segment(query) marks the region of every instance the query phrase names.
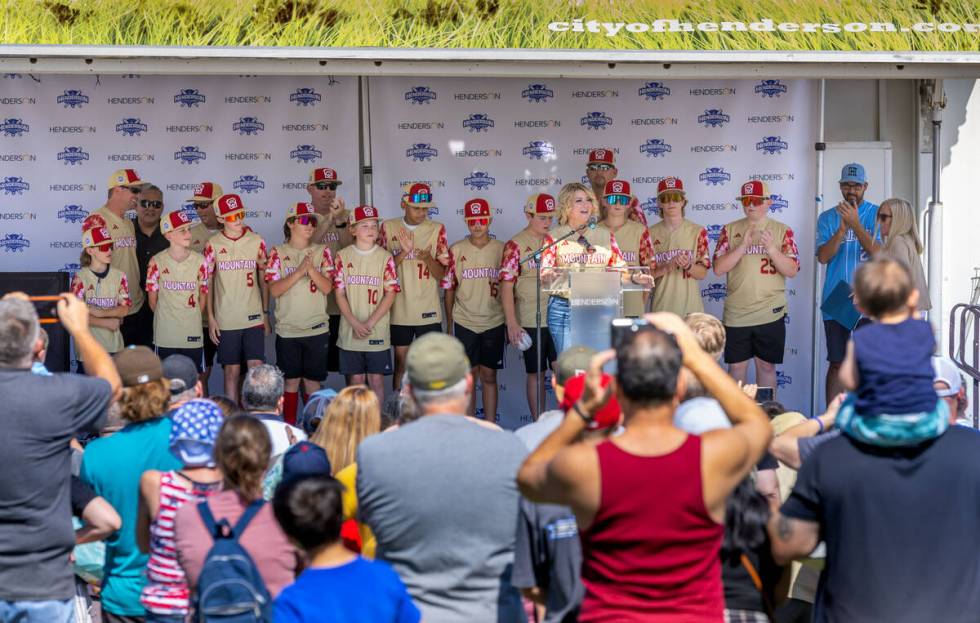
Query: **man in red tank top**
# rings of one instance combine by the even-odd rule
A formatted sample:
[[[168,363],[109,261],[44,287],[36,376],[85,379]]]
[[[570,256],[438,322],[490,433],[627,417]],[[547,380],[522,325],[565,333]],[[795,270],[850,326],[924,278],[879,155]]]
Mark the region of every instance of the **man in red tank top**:
[[[700,347],[687,325],[673,313],[658,313],[645,316],[653,326],[642,327],[616,348],[593,357],[582,398],[569,410],[561,425],[528,457],[517,476],[521,492],[531,501],[569,505],[575,514],[583,544],[582,579],[586,589],[579,622],[631,622],[716,623],[722,620],[724,607],[719,560],[726,498],[761,458],[771,438],[771,427],[764,413]],[[733,424],[732,428],[707,432],[700,436],[689,435],[673,425],[673,414],[683,395],[687,374],[692,374],[717,399]],[[580,442],[581,433],[611,394],[600,383],[602,365],[616,357],[618,370],[612,390],[623,409],[625,432],[596,446]]]

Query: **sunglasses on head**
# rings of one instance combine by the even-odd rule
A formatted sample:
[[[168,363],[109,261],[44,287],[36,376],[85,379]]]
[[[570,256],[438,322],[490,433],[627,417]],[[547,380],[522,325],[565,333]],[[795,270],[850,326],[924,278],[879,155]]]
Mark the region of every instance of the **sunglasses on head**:
[[[623,195],[611,195],[606,197],[606,200],[609,205],[615,205],[620,204],[625,206],[629,204],[630,200],[630,197]]]
[[[128,188],[132,194],[139,195],[142,191],[141,187],[130,186],[126,188]]]
[[[482,226],[489,226],[489,218],[471,218],[466,221],[470,223]]]
[[[151,209],[162,209],[163,205],[163,202],[159,200],[144,200],[146,199],[140,201],[141,207]]]
[[[101,252],[106,253],[112,251],[113,247],[113,243],[109,242],[110,243],[106,243],[99,245],[95,246],[94,248]]]
[[[593,171],[605,171],[613,169],[613,165],[605,163],[594,163],[587,165],[587,169]]]
[[[318,182],[314,185],[317,190],[331,190],[333,191],[337,189],[339,183],[333,182]]]
[[[409,202],[417,204],[420,203],[426,203],[431,201],[432,197],[431,193],[414,193],[409,196]]]
[[[293,222],[299,223],[301,225],[308,225],[316,227],[318,222],[317,217],[312,215],[302,215],[289,219]]]
[[[243,220],[245,215],[243,211],[239,211],[223,217],[224,221],[230,223],[238,222]]]
[[[661,194],[657,202],[663,203],[672,202],[680,202],[684,200],[684,196],[682,194],[675,192],[666,192]]]
[[[756,206],[761,206],[765,202],[765,198],[761,197],[741,197],[741,203],[743,207]]]

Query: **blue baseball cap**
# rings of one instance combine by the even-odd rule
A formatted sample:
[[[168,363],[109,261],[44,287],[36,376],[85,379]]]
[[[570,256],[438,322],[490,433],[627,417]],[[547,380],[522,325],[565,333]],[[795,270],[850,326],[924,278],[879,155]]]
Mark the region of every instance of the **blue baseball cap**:
[[[867,182],[865,168],[860,163],[848,163],[843,166],[839,183],[856,183],[863,184]]]
[[[289,448],[284,455],[282,463],[282,483],[295,478],[310,475],[330,475],[332,471],[331,465],[326,453],[322,448],[308,441],[300,441]]]

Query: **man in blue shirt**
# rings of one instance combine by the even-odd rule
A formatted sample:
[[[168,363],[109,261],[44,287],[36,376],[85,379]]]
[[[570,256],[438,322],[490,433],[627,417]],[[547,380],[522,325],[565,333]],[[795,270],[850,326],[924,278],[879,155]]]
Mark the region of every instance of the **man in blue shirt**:
[[[844,165],[839,182],[843,200],[835,207],[821,213],[817,222],[817,258],[820,263],[828,265],[820,303],[826,301],[839,282],[843,281],[850,285],[858,264],[870,258],[880,248],[880,233],[876,225],[878,206],[863,199],[868,186],[865,168],[857,162]],[[823,316],[829,362],[826,380],[826,398],[828,402],[842,390],[838,377],[841,364],[851,332],[855,327],[846,327],[825,312]],[[867,321],[863,319],[857,325]]]

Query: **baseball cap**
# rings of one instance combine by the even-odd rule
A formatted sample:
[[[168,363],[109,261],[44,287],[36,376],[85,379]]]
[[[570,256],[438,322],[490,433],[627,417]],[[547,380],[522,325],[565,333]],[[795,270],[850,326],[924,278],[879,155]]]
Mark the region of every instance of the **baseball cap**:
[[[685,192],[682,180],[674,177],[666,177],[659,182],[657,192],[658,196],[666,192],[676,192],[685,195]]]
[[[226,194],[219,197],[214,204],[214,209],[216,216],[223,218],[238,212],[244,211],[244,204],[240,196],[236,194]]]
[[[358,224],[363,221],[370,220],[378,221],[380,217],[376,208],[372,206],[363,205],[357,207],[350,213],[349,218],[350,225],[353,226]]]
[[[605,148],[591,149],[588,155],[588,164],[598,164],[596,163],[614,164],[614,153],[612,149]]]
[[[402,200],[408,204],[417,207],[432,207],[433,205],[431,188],[428,184],[417,182],[402,185]]]
[[[962,387],[962,381],[959,368],[952,360],[944,356],[933,356],[932,361],[934,376],[933,382],[943,382],[950,388],[945,390],[936,390],[938,397],[949,397],[957,395],[960,391]]]
[[[323,181],[328,182],[333,182],[339,185],[343,183],[338,177],[337,173],[334,169],[327,167],[322,167],[320,168],[316,168],[311,171],[309,178],[309,183],[312,184]]]
[[[305,402],[303,411],[299,418],[298,424],[309,436],[315,432],[319,425],[325,410],[337,395],[337,392],[331,388],[325,388],[310,394]]]
[[[209,202],[213,201],[224,194],[221,186],[214,182],[209,182],[205,181],[198,185],[195,190],[195,194],[187,201],[194,202]]]
[[[524,208],[524,213],[535,214],[544,214],[553,215],[556,209],[556,200],[552,195],[545,193],[539,193],[530,196],[525,203]]]
[[[457,338],[441,333],[428,333],[419,338],[410,346],[406,359],[406,366],[409,382],[413,387],[423,390],[441,390],[456,384],[469,373],[471,366],[462,344]]]
[[[174,354],[165,358],[162,362],[162,376],[170,381],[170,388],[171,394],[179,394],[194,387],[198,381],[198,372],[197,367],[191,359],[185,355],[179,354]]]
[[[464,220],[486,218],[491,218],[491,215],[489,203],[484,199],[480,198],[475,198],[466,202],[464,210]]]
[[[863,184],[867,182],[865,168],[860,163],[849,163],[842,166],[841,177],[838,183],[850,183],[850,182]]]
[[[317,216],[314,206],[308,202],[298,202],[291,205],[287,208],[286,220],[300,216],[312,215]]]
[[[283,456],[281,484],[300,477],[314,475],[331,475],[332,467],[325,450],[319,446],[308,441],[300,441],[289,448]]]
[[[740,199],[745,197],[770,198],[770,193],[767,184],[760,180],[752,180],[745,183],[741,186],[741,194],[736,198]]]
[[[620,195],[631,196],[631,188],[628,181],[615,179],[610,181],[605,184],[603,196]]]
[[[161,233],[166,234],[185,228],[192,226],[193,222],[185,212],[181,210],[175,210],[164,215],[161,219]]]
[[[618,425],[621,418],[621,409],[615,396],[611,394],[607,401],[594,416],[592,421],[588,425],[588,430],[604,430]],[[564,384],[564,395],[559,408],[567,412],[584,395],[586,374],[582,373],[574,376]],[[603,372],[601,383],[603,388],[608,386],[612,378],[609,374]]]
[[[128,187],[142,187],[148,184],[142,180],[134,169],[121,169],[113,172],[108,181],[108,187],[109,189],[121,186]]]
[[[556,363],[556,381],[559,386],[564,386],[569,379],[579,374],[584,374],[588,369],[592,358],[597,352],[594,348],[579,345],[570,347],[564,350],[558,357]]]
[[[124,387],[131,387],[163,379],[162,365],[158,356],[148,347],[140,345],[127,347],[112,356]]]
[[[215,402],[205,399],[196,399],[186,403],[177,409],[171,418],[172,424],[169,439],[169,451],[187,467],[198,467],[214,465],[214,448],[216,439],[224,420],[222,411]]]
[[[103,227],[96,227],[84,231],[82,235],[82,240],[83,248],[91,248],[101,246],[101,245],[114,242],[107,228]]]

